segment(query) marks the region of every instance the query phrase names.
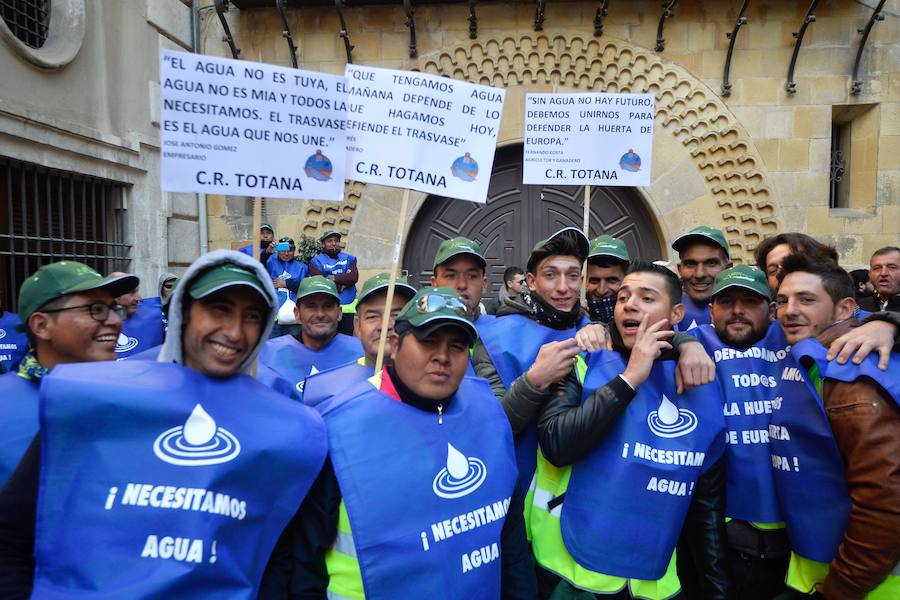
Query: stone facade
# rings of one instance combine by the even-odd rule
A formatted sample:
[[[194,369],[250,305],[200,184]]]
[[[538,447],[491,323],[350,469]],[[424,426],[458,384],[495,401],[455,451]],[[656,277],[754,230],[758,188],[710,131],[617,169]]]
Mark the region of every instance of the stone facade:
[[[655,50],[661,3],[651,0],[611,3],[601,37],[593,37],[596,3],[547,2],[542,32],[534,31],[535,3],[493,3],[477,5],[477,38],[469,39],[468,6],[464,3],[420,6],[415,13],[419,57],[409,59],[409,37],[402,6],[349,7],[344,10],[356,64],[425,71],[508,88],[499,144],[522,142],[524,94],[551,90],[651,92],[657,97],[652,184],[638,190],[656,217],[661,243],[700,223],[725,228],[737,260],[746,262],[761,239],[780,231],[799,230],[836,245],[846,265],[865,264],[873,249],[899,241],[900,221],[900,0],[889,0],[885,6],[886,19],[874,25],[862,60],[862,94],[851,95],[850,73],[863,28],[877,2],[821,2],[804,38],[796,68],[797,93],[785,91],[788,65],[808,2],[775,0],[754,1],[736,39],[731,69],[731,95],[721,95],[725,55],[740,3],[711,0],[680,2],[664,29],[665,49]],[[353,182],[345,203],[266,201],[267,220],[289,235],[335,226],[351,234],[346,241],[368,272],[389,266],[401,191]],[[335,9],[307,7],[287,12],[302,68],[341,74],[346,60]],[[227,15],[244,59],[287,65],[291,62],[277,11],[267,8],[232,11]],[[868,107],[866,121],[855,122],[849,208],[829,209],[829,193],[832,122],[855,105]],[[252,212],[222,201],[211,204],[211,245],[220,247],[248,236]],[[227,56],[217,22],[205,24],[204,53]],[[425,195],[413,193],[408,225],[412,223]]]
[[[178,0],[130,0],[124,3],[101,0],[54,0],[51,4],[50,34],[44,48],[33,52],[15,39],[5,25],[0,25],[0,81],[4,82],[0,94],[0,156],[66,171],[103,178],[126,184],[127,208],[125,242],[131,245],[131,268],[141,279],[143,294],[155,297],[157,277],[165,271],[180,271],[199,255],[198,198],[189,194],[162,194],[160,189],[158,52],[162,49],[190,50],[190,8]]]

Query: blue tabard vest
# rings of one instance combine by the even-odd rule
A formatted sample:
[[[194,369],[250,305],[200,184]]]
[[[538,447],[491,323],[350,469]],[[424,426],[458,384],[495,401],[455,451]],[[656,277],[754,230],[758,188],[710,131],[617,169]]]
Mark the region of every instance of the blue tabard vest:
[[[781,378],[784,368],[792,363],[789,348],[780,325],[774,321],[769,327],[765,336],[751,347],[743,350],[736,350],[722,343],[712,325],[704,325],[688,332],[700,340],[707,352],[716,361],[716,378],[722,391],[725,421],[727,426],[726,451],[728,455],[727,480],[727,516],[737,519],[766,523],[776,523],[782,520],[774,487],[768,441],[769,424],[772,412],[779,409],[785,397],[781,384]]]
[[[279,259],[277,254],[273,254],[266,263],[266,269],[273,280],[280,278],[287,280],[297,279],[301,280],[308,275],[308,267],[305,263],[295,260],[284,262]],[[296,293],[285,288],[275,288],[278,293],[279,307],[285,303],[287,299],[296,302]]]
[[[327,435],[321,418],[312,410],[273,392],[249,377],[211,378],[179,365],[136,361],[89,363],[57,366],[41,386],[41,473],[36,525],[34,598],[256,598],[261,578],[275,543],[298,508],[322,466],[326,454]]]
[[[146,299],[140,302],[134,315],[124,321],[115,350],[117,359],[126,358],[150,348],[162,344],[164,340],[164,327],[160,299],[156,297]]]
[[[685,308],[685,316],[679,324],[674,328],[679,331],[685,332],[695,327],[706,324],[711,324],[711,317],[708,303],[698,304],[685,292],[683,292],[681,302]]]
[[[331,275],[341,275],[347,273],[352,265],[358,261],[356,257],[340,251],[337,257],[333,258],[324,253],[320,253],[310,260],[310,265],[316,266],[324,276]],[[355,286],[345,287],[340,293],[340,303],[343,305],[351,304],[356,297],[357,291]]]
[[[695,484],[701,475],[722,456],[724,449],[724,423],[720,390],[714,383],[695,388],[680,396],[675,393],[675,361],[656,361],[648,380],[639,386],[635,397],[601,444],[585,457],[574,464],[562,507],[560,523],[563,542],[574,560],[585,568],[608,575],[646,580],[657,580],[665,574],[688,511]],[[583,392],[583,400],[625,370],[625,363],[617,352],[600,351],[589,354]]]
[[[369,382],[360,383],[332,401],[323,416],[327,425],[331,459],[348,515],[367,600],[395,600],[401,598],[439,598],[443,599],[500,598],[502,528],[517,479],[511,432],[507,419],[484,379],[464,378],[440,425],[437,415],[406,405],[375,389]]]
[[[577,329],[556,330],[542,325],[522,315],[513,314],[499,317],[478,326],[479,335],[499,375],[508,390],[514,381],[528,370],[534,362],[542,345],[546,343],[566,340],[575,336]],[[536,421],[534,421],[516,436],[515,443],[518,468],[520,475],[519,487],[525,494],[536,468],[538,441]]]
[[[793,551],[803,557],[818,562],[829,563],[836,554],[846,528],[851,504],[845,476],[845,466],[835,441],[823,403],[809,380],[805,366],[815,361],[823,378],[851,382],[861,378],[868,378],[877,384],[897,401],[900,395],[900,356],[892,353],[888,372],[877,369],[877,357],[871,355],[859,365],[830,363],[825,360],[826,350],[815,339],[799,341],[792,349],[794,367],[785,370],[783,407],[772,415],[770,430],[771,463],[780,504]]]
[[[0,374],[0,488],[5,483],[20,461],[31,441],[39,429],[39,382],[24,379],[14,372]]]
[[[159,355],[162,349],[163,343],[129,356],[126,360],[142,360],[157,361]]]
[[[318,351],[311,350],[291,335],[280,336],[269,340],[264,344],[259,355],[258,380],[262,383],[271,387],[276,378],[281,378],[295,387],[297,398],[303,398],[304,381],[309,376],[356,360],[365,354],[358,338],[338,333],[327,346]]]
[[[19,332],[16,328],[20,323],[20,319],[16,313],[3,311],[0,315],[0,372],[9,372],[17,370],[20,361],[27,351],[28,347],[28,341],[25,332]]]
[[[374,369],[356,362],[352,362],[327,370],[306,378],[302,396],[302,401],[307,405],[317,409],[321,414],[329,400],[342,394],[342,392],[369,378],[374,375]]]

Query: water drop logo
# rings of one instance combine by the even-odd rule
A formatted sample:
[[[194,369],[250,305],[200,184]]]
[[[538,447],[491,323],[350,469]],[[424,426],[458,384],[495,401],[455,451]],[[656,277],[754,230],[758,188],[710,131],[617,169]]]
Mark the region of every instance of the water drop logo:
[[[5,330],[4,329],[0,329],[0,339],[1,339],[5,338],[7,334]]]
[[[295,387],[298,392],[302,394],[304,390],[306,378],[298,382]],[[314,364],[310,370],[309,375],[308,373],[307,378],[312,376],[320,372]]]
[[[465,496],[477,490],[486,479],[487,471],[485,464],[478,458],[468,457],[448,443],[448,447],[446,467],[442,468],[435,477],[433,483],[433,490],[440,498],[453,499]]]
[[[697,427],[698,419],[692,411],[683,408],[679,408],[663,395],[659,409],[649,413],[647,419],[648,426],[655,435],[665,438],[674,438],[683,436],[691,432]]]
[[[138,339],[131,337],[127,336],[123,333],[120,333],[117,339],[117,343],[115,348],[115,352],[126,352],[131,350],[135,348],[138,344]]]
[[[205,411],[201,405],[197,404],[183,426],[176,426],[162,433],[155,441],[153,449],[156,456],[165,462],[181,466],[201,466],[225,463],[233,459],[240,453],[241,447],[236,437],[224,428],[218,427],[214,419]]]

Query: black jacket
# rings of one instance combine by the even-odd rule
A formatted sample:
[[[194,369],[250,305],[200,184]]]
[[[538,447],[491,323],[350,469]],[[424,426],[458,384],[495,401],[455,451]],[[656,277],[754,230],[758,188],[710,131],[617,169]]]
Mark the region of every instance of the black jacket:
[[[636,394],[624,379],[617,377],[596,391],[582,403],[582,387],[573,371],[565,381],[563,388],[547,403],[538,420],[538,429],[541,451],[548,461],[557,466],[571,465],[591,452],[616,423]],[[725,527],[725,494],[726,486],[725,457],[723,456],[698,479],[683,530],[695,561],[704,599],[725,599],[728,594],[728,583],[724,561],[727,545]],[[627,362],[628,350],[623,346],[616,330],[612,328],[611,333],[615,350],[621,353]],[[670,351],[660,359],[672,359],[674,354]]]

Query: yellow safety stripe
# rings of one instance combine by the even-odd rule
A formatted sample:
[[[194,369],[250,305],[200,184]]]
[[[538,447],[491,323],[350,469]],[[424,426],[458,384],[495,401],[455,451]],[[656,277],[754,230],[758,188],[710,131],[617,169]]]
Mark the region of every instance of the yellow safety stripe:
[[[365,596],[359,563],[357,559],[355,545],[350,528],[350,524],[345,504],[342,499],[339,507],[338,532],[334,546],[326,553],[325,560],[329,578],[328,591],[328,598],[336,600],[364,600]]]
[[[812,594],[816,584],[824,582],[829,570],[829,564],[807,559],[792,552],[785,583],[792,588],[806,594]],[[897,600],[900,596],[900,564],[899,562],[890,575],[872,591],[865,596],[866,600]]]

